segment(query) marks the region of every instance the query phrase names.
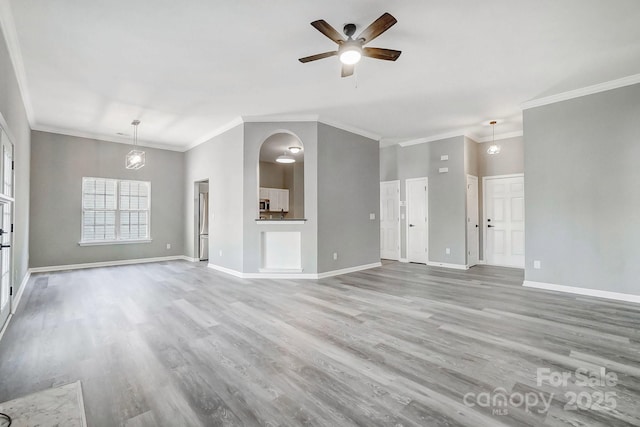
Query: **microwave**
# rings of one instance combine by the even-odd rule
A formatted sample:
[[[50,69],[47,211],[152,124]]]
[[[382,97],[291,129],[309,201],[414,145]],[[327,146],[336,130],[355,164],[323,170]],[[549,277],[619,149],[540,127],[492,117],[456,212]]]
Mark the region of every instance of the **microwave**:
[[[259,208],[260,212],[264,212],[269,211],[270,207],[270,203],[269,199],[260,199],[259,204]]]

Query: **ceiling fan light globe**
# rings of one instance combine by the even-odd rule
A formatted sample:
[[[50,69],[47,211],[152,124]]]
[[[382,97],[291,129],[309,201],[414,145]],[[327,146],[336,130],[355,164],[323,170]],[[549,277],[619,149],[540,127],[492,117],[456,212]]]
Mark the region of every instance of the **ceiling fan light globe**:
[[[343,51],[340,55],[340,61],[344,64],[348,65],[352,65],[358,63],[362,56],[361,52],[355,48],[351,48]]]

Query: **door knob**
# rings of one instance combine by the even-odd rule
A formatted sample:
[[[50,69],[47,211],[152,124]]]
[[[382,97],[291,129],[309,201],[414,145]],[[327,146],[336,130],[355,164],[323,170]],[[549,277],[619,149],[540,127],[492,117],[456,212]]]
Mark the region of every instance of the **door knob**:
[[[409,227],[413,227],[416,225],[413,224],[409,224]]]
[[[495,226],[492,225],[488,225],[487,227],[491,228]]]

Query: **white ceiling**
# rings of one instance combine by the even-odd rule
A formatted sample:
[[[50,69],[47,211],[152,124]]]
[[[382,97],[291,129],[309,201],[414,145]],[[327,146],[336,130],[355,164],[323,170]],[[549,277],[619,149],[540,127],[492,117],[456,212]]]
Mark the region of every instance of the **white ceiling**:
[[[120,0],[98,1],[64,0],[1,0],[5,33],[15,31],[14,58],[23,64],[18,66],[33,128],[127,142],[118,133],[131,134],[131,119],[140,118],[139,139],[144,143],[182,149],[203,142],[240,117],[317,115],[322,119],[355,127],[382,137],[383,143],[398,142],[461,131],[482,138],[492,134],[488,120],[501,119],[497,134],[522,131],[521,104],[526,101],[640,73],[640,0],[460,0],[346,1],[256,0],[230,1]],[[399,22],[369,46],[403,50],[397,63],[363,58],[353,78],[340,78],[338,58],[334,57],[306,64],[298,63],[297,58],[334,49],[336,45],[308,24],[323,18],[340,32],[345,23],[354,22],[360,31],[384,12],[390,12]]]

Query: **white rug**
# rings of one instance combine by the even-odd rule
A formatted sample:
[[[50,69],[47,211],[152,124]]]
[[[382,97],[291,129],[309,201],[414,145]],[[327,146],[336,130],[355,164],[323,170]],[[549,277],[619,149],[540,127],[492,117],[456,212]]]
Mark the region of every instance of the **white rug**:
[[[35,393],[0,404],[0,412],[7,414],[12,418],[11,427],[86,427],[86,421],[80,380],[77,382]],[[0,426],[6,425],[0,419]]]

